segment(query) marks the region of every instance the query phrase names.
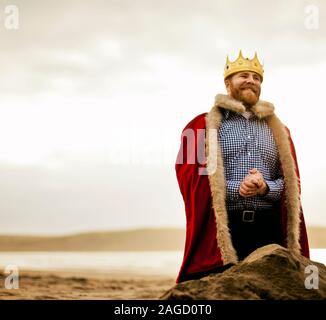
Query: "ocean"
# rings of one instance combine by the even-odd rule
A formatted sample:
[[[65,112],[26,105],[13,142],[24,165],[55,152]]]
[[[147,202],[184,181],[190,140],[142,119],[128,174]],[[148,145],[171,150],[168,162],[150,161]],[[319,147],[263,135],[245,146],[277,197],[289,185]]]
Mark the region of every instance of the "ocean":
[[[4,271],[7,266],[12,265],[16,266],[20,270],[69,271],[84,270],[97,272],[116,273],[130,273],[152,275],[162,275],[176,277],[182,262],[183,255],[183,251],[169,251],[113,252],[106,251],[104,252],[74,252],[0,252],[0,270]],[[326,249],[311,249],[311,260],[326,264]]]
[[[175,276],[181,264],[183,256],[183,252],[179,251],[130,251],[117,252],[113,251],[89,252],[0,252],[0,269],[10,265],[17,266],[18,270],[31,270],[64,271],[73,271],[84,270],[97,272],[118,273],[129,273],[157,275]]]

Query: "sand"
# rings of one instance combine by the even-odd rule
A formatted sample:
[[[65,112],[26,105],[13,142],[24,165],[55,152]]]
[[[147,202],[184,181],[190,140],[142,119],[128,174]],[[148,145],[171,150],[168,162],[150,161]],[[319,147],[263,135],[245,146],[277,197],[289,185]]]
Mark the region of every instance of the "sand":
[[[96,273],[88,271],[79,272],[49,271],[21,271],[19,274],[19,289],[6,289],[4,286],[6,274],[0,273],[0,299],[11,300],[19,299],[30,300],[50,300],[54,299],[67,300],[103,300],[110,299],[118,300],[122,299],[129,300],[138,300],[157,299],[167,290],[175,284],[175,279],[172,277],[151,275],[129,274],[114,274]]]
[[[157,299],[167,290],[174,286],[176,276],[165,276],[113,273],[96,273],[89,271],[55,271],[20,271],[19,289],[5,289],[4,284],[6,275],[2,274],[0,269],[0,299],[128,299]],[[118,251],[140,251],[183,250],[184,242],[184,230],[170,229],[146,229],[118,232],[100,232],[54,237],[10,236],[0,235],[0,252],[17,251],[97,251],[105,250]],[[325,228],[308,228],[310,244],[311,248],[326,248],[326,235]],[[156,239],[156,241],[148,241],[148,239]]]

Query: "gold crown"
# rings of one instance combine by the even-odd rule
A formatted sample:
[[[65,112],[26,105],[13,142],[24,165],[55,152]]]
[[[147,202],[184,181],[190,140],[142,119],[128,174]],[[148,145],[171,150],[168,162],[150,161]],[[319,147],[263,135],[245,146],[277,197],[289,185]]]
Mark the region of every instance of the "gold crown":
[[[256,51],[254,57],[251,61],[247,58],[243,58],[242,51],[240,50],[238,58],[233,62],[231,62],[227,56],[226,62],[224,70],[224,79],[226,79],[229,75],[242,71],[251,71],[255,72],[260,75],[263,80],[263,71],[264,73],[263,67],[260,63],[257,56],[257,55]]]

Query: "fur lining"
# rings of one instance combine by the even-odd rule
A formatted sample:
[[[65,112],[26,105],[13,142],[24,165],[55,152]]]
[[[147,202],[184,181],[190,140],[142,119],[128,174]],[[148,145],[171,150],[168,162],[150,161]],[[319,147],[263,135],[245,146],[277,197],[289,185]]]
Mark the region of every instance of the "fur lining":
[[[275,114],[274,116],[266,118],[268,124],[272,131],[279,153],[280,162],[283,170],[285,189],[285,194],[287,213],[287,247],[300,255],[301,248],[299,240],[300,236],[300,216],[301,208],[300,199],[299,180],[296,173],[296,166],[292,156],[288,133],[286,131],[285,127]]]
[[[217,140],[217,135],[221,122],[222,116],[220,111],[217,111],[218,108],[214,106],[212,110],[206,116],[206,127],[207,131],[206,138],[206,146],[207,166],[209,183],[212,195],[212,199],[215,216],[216,226],[217,232],[216,236],[218,245],[220,249],[222,259],[225,265],[231,263],[238,263],[238,257],[233,245],[228,225],[228,218],[225,201],[226,193],[224,170],[224,167],[220,145]]]
[[[239,113],[243,113],[246,109],[242,102],[238,101],[227,95],[222,94],[218,94],[215,98],[215,102],[214,107],[221,107],[225,109]],[[273,114],[274,114],[274,105],[271,103],[261,100],[259,100],[252,108],[251,110],[257,117],[262,118],[269,116]]]
[[[224,165],[220,145],[217,138],[222,119],[221,108],[240,113],[244,112],[245,108],[242,103],[226,95],[216,95],[214,106],[206,116],[206,150],[208,177],[212,196],[212,203],[215,215],[217,234],[216,236],[224,264],[233,263],[237,263],[238,259],[237,254],[232,243],[232,240],[228,225],[228,216],[225,203],[226,195],[226,187],[224,171]],[[267,123],[271,129],[278,149],[280,160],[284,175],[286,204],[287,212],[287,247],[300,254],[299,232],[300,222],[300,199],[299,182],[295,170],[296,166],[291,153],[291,149],[289,141],[289,137],[284,126],[274,113],[274,105],[265,101],[259,100],[252,110],[258,118],[266,118]]]

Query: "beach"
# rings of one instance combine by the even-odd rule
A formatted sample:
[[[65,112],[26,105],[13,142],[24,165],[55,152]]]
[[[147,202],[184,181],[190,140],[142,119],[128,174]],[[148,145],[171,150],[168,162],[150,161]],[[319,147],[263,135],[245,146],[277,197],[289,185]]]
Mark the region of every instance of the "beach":
[[[0,299],[32,299],[43,300],[52,299],[89,300],[93,299],[116,300],[158,299],[169,289],[174,286],[183,258],[183,246],[184,230],[158,229],[160,230],[138,230],[118,232],[92,233],[53,237],[11,236],[0,236]],[[325,233],[325,229],[320,228],[319,232],[312,232],[311,243],[315,248],[311,250],[311,259],[326,264]],[[10,267],[16,268],[18,273],[18,289],[8,289],[5,284],[10,272]],[[155,239],[155,241],[148,241],[148,239]],[[9,272],[5,273],[8,266]]]
[[[139,299],[144,300],[148,300],[158,299],[167,290],[175,284],[175,280],[173,277],[154,275],[111,273],[98,273],[91,271],[50,271],[21,271],[19,274],[19,289],[6,289],[4,285],[6,274],[2,273],[0,275],[1,282],[0,295],[0,299],[7,300],[13,300],[17,299],[22,300],[52,300],[54,299],[67,300],[135,300]]]

